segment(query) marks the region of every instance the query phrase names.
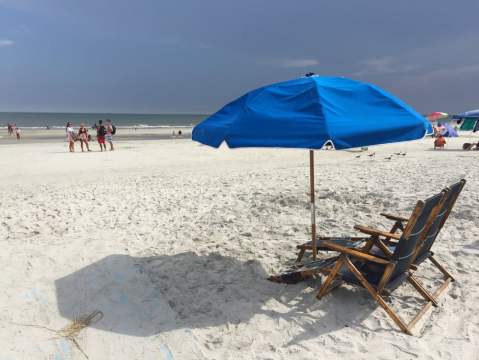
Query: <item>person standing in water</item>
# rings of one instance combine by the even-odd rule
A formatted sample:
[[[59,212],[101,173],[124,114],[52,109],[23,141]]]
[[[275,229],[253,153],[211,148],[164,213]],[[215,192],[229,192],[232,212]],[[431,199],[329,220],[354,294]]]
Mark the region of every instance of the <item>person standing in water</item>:
[[[74,151],[75,131],[72,123],[70,122],[68,122],[66,126],[66,129],[67,141],[69,144],[69,150],[70,152],[74,152]]]
[[[15,129],[16,139],[19,140],[21,139],[21,129],[17,127],[15,127]]]
[[[116,127],[113,125],[111,120],[109,119],[107,119],[106,130],[106,141],[108,141],[110,145],[110,151],[114,151],[113,140],[113,136],[116,132]]]
[[[97,128],[97,140],[100,146],[101,151],[103,152],[105,150],[106,152],[105,137],[106,133],[106,129],[104,125],[102,120],[99,120],[99,124]]]
[[[82,152],[84,152],[84,144],[86,145],[87,151],[92,151],[89,149],[88,136],[88,131],[86,127],[85,127],[83,123],[81,123],[78,132],[78,138],[80,139],[80,143]]]

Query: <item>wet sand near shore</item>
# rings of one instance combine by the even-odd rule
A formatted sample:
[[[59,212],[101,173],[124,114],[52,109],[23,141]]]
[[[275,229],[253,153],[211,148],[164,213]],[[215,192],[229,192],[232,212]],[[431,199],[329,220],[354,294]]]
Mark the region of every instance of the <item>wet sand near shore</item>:
[[[180,138],[190,139],[192,128],[190,127],[180,127],[176,128],[137,128],[136,130],[133,128],[117,128],[117,133],[114,137],[114,141],[153,140],[182,139]],[[0,144],[19,143],[17,144],[26,143],[38,143],[59,142],[66,141],[65,129],[52,129],[48,130],[44,129],[22,129],[22,135],[20,140],[17,140],[15,136],[9,136],[6,129],[0,134]],[[96,135],[94,130],[89,129],[89,133],[92,137],[92,142],[96,142]],[[174,130],[176,135],[180,129],[182,133],[181,137],[172,135]]]

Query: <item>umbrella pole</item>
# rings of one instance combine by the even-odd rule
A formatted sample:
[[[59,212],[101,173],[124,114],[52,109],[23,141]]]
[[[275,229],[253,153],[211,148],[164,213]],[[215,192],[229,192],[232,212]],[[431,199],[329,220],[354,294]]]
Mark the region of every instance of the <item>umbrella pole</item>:
[[[316,260],[317,252],[316,233],[315,210],[315,202],[314,179],[314,151],[310,149],[310,199],[311,221],[311,228],[312,244],[313,260]]]

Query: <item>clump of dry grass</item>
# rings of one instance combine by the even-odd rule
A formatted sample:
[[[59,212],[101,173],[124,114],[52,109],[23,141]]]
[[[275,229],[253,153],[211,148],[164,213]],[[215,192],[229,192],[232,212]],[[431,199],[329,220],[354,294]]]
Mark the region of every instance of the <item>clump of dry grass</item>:
[[[78,336],[81,331],[92,324],[98,322],[103,317],[103,313],[98,310],[92,311],[92,313],[75,318],[70,324],[61,329],[56,331],[59,336],[67,338],[74,337]]]
[[[57,333],[58,337],[65,338],[71,341],[86,358],[88,359],[87,355],[80,346],[76,338],[84,328],[88,327],[92,324],[97,322],[103,318],[103,314],[100,310],[96,310],[92,312],[92,313],[75,318],[70,324],[59,330],[54,332]]]
[[[63,338],[71,341],[85,357],[87,359],[89,359],[87,355],[80,346],[78,342],[77,338],[82,330],[91,325],[99,321],[103,318],[103,314],[100,310],[96,310],[91,313],[77,317],[68,325],[59,330],[49,328],[41,325],[21,324],[17,324],[15,325],[28,326],[42,328],[57,334],[56,338],[54,339]]]

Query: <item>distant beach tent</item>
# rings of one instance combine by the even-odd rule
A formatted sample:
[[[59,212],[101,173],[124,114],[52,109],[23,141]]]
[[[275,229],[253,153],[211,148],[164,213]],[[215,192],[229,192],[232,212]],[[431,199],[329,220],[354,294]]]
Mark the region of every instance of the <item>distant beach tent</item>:
[[[444,137],[458,137],[458,134],[455,128],[449,123],[443,123],[445,124],[441,124],[439,128],[441,133]]]
[[[377,86],[340,77],[325,77],[313,75],[265,86],[249,92],[230,103],[194,127],[192,135],[193,140],[217,148],[224,142],[231,148],[248,147],[273,147],[310,149],[310,196],[311,206],[313,259],[317,255],[316,240],[314,181],[314,149],[320,149],[326,144],[330,144],[337,149],[344,149],[419,139],[432,132],[432,126],[424,117],[400,100]]]
[[[478,122],[478,118],[473,118],[465,117],[467,118],[463,118],[460,129],[462,131],[471,131],[475,130]]]
[[[477,126],[479,118],[479,109],[477,110],[473,110],[464,112],[453,116],[456,119],[462,119],[463,121],[461,125],[460,130],[467,131],[476,130],[477,132]]]
[[[429,121],[435,121],[447,118],[449,115],[449,114],[442,112],[433,112],[426,116]]]
[[[479,123],[478,124],[479,118],[479,108],[478,110],[474,110],[466,111],[462,113],[455,115],[454,114],[454,119],[462,119],[461,130],[466,131],[478,131]]]
[[[455,117],[453,118],[479,118],[479,109],[475,110],[473,110],[464,112],[453,116]]]

